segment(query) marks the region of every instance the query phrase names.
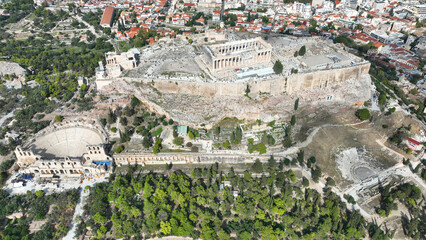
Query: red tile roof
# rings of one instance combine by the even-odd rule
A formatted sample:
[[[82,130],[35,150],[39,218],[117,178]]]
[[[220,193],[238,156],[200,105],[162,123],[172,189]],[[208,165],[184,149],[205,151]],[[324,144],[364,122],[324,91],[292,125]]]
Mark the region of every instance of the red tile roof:
[[[384,45],[380,42],[378,42],[373,45],[378,48]]]
[[[411,138],[408,138],[407,140],[412,143],[416,145],[420,145],[421,143]]]
[[[112,23],[112,19],[114,11],[114,7],[106,7],[103,14],[100,24],[103,25],[101,24],[106,24],[110,25]]]

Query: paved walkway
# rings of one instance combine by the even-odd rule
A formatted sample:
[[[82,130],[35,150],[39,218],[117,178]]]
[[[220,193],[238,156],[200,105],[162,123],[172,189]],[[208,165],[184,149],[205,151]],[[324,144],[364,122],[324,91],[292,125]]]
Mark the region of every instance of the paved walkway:
[[[77,220],[75,219],[79,216],[80,218],[84,211],[84,207],[86,203],[88,197],[90,193],[90,189],[85,189],[87,185],[88,186],[93,187],[94,185],[98,183],[103,182],[103,180],[97,180],[99,181],[93,180],[89,181],[85,179],[81,186],[82,190],[80,192],[80,198],[78,204],[76,205],[75,210],[71,224],[70,230],[69,230],[67,234],[63,239],[64,240],[69,240],[78,239],[75,237],[78,224]]]

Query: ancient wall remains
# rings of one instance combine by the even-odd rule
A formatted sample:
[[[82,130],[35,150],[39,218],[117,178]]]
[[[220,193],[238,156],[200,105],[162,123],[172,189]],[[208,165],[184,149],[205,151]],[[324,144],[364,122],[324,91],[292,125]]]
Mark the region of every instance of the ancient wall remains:
[[[327,89],[328,86],[338,83],[342,83],[350,79],[355,79],[360,82],[361,76],[368,74],[371,63],[366,62],[355,66],[336,69],[327,70],[308,72],[310,73],[293,74],[288,77],[284,77],[272,79],[260,80],[255,80],[251,79],[246,81],[228,83],[224,82],[197,82],[169,80],[154,80],[154,87],[162,92],[169,93],[199,95],[207,97],[224,96],[241,96],[245,91],[248,83],[250,87],[251,93],[256,94],[260,92],[275,95],[284,94],[282,93],[290,94],[309,89]],[[120,78],[127,81],[141,81],[147,84],[151,84],[153,80],[149,79]]]
[[[136,164],[151,165],[171,163],[178,164],[184,164],[189,163],[198,164],[210,164],[218,162],[221,163],[243,163],[247,162],[249,163],[254,162],[257,158],[262,162],[267,162],[270,156],[264,155],[249,155],[227,154],[214,154],[197,153],[190,152],[186,153],[164,153],[154,154],[150,153],[132,154],[115,154],[113,157],[115,163],[119,166]],[[281,157],[274,157],[278,161],[284,159]]]

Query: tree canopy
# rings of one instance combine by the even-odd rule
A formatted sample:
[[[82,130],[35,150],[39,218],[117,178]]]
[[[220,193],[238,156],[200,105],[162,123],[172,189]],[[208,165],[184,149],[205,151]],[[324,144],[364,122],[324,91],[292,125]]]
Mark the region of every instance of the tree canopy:
[[[368,109],[359,109],[358,111],[357,109],[356,115],[359,119],[363,121],[366,120],[370,119],[370,113]]]
[[[281,74],[283,70],[283,66],[280,60],[277,60],[274,65],[273,68],[275,74]]]

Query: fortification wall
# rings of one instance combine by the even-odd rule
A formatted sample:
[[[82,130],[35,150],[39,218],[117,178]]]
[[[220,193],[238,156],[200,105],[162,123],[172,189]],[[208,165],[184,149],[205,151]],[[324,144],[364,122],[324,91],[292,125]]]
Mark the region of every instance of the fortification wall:
[[[369,73],[370,63],[366,62],[358,65],[344,68],[328,70],[316,71],[308,73],[295,74],[285,77],[263,80],[252,80],[229,83],[215,82],[193,82],[182,80],[154,80],[154,87],[161,92],[170,93],[174,93],[194,95],[200,95],[205,97],[226,96],[241,96],[245,91],[248,83],[252,94],[265,93],[269,93],[273,95],[278,95],[284,93],[290,94],[309,89],[325,89],[329,85],[341,83],[350,79],[355,79],[360,82],[361,76]],[[125,77],[121,80],[132,81],[141,81],[144,83],[152,83],[153,79],[129,78]]]

